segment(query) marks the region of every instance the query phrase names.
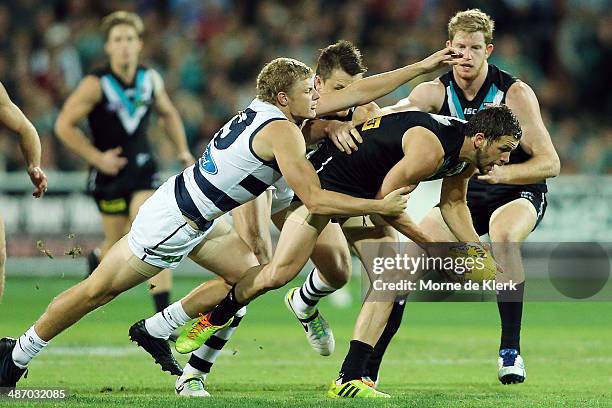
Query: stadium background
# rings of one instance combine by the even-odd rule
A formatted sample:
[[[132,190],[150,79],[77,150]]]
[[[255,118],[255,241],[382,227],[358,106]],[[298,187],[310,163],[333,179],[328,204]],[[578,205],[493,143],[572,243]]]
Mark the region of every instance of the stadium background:
[[[219,127],[254,96],[254,77],[265,62],[277,56],[291,56],[314,66],[318,49],[343,38],[360,46],[371,75],[415,61],[444,46],[448,18],[459,10],[477,6],[496,19],[495,51],[490,61],[527,81],[539,96],[543,117],[562,161],[561,176],[550,182],[549,209],[542,225],[530,239],[537,241],[612,241],[612,119],[612,13],[607,0],[503,0],[489,1],[383,0],[324,1],[156,0],[128,1],[64,0],[0,2],[0,80],[40,133],[43,149],[43,167],[49,174],[50,193],[42,200],[33,200],[16,138],[0,127],[0,211],[7,225],[8,269],[7,295],[0,309],[0,334],[18,335],[56,293],[70,285],[85,271],[85,260],[62,255],[75,247],[88,251],[102,236],[94,202],[84,194],[86,164],[63,147],[51,131],[58,111],[83,74],[105,62],[98,20],[118,8],[140,13],[146,25],[142,63],[155,67],[164,77],[167,88],[182,117],[192,153],[197,156]],[[405,378],[419,378],[409,383],[408,392],[420,395],[425,402],[441,393],[450,395],[448,402],[474,404],[464,393],[466,388],[483,403],[525,406],[534,398],[534,406],[554,405],[598,395],[605,404],[609,397],[604,391],[612,379],[609,368],[612,336],[605,304],[545,306],[527,305],[526,316],[532,356],[527,351],[527,363],[536,375],[524,387],[528,399],[516,403],[514,391],[499,393],[492,374],[498,322],[494,305],[455,305],[450,318],[447,305],[416,305],[407,323],[416,330],[400,335],[398,341],[410,342],[410,349],[393,351],[390,358],[396,378],[390,382],[391,390],[406,393]],[[80,327],[59,338],[57,348],[41,361],[49,364],[61,358],[68,368],[66,381],[81,393],[116,392],[125,385],[125,394],[143,393],[142,388],[169,395],[171,383],[140,355],[128,350],[124,333],[131,322],[152,311],[143,286],[86,319]],[[289,387],[297,398],[309,398],[312,381],[320,385],[331,379],[344,352],[356,311],[356,302],[329,311],[340,341],[334,360],[320,363],[297,379],[288,357],[277,361],[263,350],[287,350],[308,360],[312,357],[297,327],[281,308],[280,291],[253,308],[250,325],[231,348],[246,360],[225,358],[230,371],[216,386],[221,395],[231,396],[250,381],[235,371],[254,372],[257,379],[282,369],[284,379],[279,383],[264,377],[262,395]],[[168,175],[180,170],[169,142],[153,119],[150,136],[162,168]],[[417,220],[435,203],[439,185],[425,182],[411,199],[410,210]],[[186,261],[173,294],[177,299],[202,278],[201,272]],[[136,386],[129,376],[112,377],[117,354],[138,370]],[[378,101],[382,107],[408,95],[415,82]],[[35,384],[57,385],[58,375],[33,372]],[[454,338],[464,335],[471,354],[468,358],[454,346]],[[83,355],[101,366],[98,377],[86,373],[91,362],[81,361]],[[461,380],[449,374],[458,360],[463,373]],[[52,260],[39,251],[37,242],[54,255]],[[432,349],[453,351],[444,356],[430,355]],[[75,356],[61,345],[85,349]],[[95,333],[98,326],[110,334],[102,339]],[[106,345],[117,345],[119,354],[107,351]],[[270,332],[281,333],[285,341],[277,341]],[[560,382],[566,394],[556,394]],[[551,346],[549,338],[564,339]],[[352,286],[353,299],[357,297],[357,285]],[[550,400],[538,400],[548,392]],[[100,383],[111,384],[106,392]]]

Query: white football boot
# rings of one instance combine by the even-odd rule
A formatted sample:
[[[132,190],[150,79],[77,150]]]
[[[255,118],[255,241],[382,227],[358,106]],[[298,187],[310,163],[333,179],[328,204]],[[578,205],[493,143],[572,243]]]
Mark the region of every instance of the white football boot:
[[[333,333],[330,328],[328,323],[317,309],[308,318],[301,318],[296,312],[292,301],[293,295],[300,289],[296,287],[289,290],[285,297],[285,303],[287,307],[297,319],[306,332],[307,339],[312,348],[322,356],[328,356],[332,354],[335,348],[335,341]]]
[[[523,383],[526,378],[526,372],[524,362],[522,358],[516,349],[503,349],[499,351],[498,366],[498,378],[501,383],[505,385],[508,384],[512,384]]]
[[[184,373],[176,380],[175,389],[176,394],[180,396],[191,397],[210,397],[211,395],[206,391],[204,383],[205,377],[200,375],[194,374],[186,374]]]

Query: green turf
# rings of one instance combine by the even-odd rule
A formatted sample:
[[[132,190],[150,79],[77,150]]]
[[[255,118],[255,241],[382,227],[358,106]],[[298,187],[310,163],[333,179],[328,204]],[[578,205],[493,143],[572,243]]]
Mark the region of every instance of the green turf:
[[[127,338],[127,329],[134,321],[152,314],[152,304],[144,287],[139,287],[85,318],[73,328],[62,334],[31,364],[28,378],[19,383],[21,387],[65,388],[71,395],[67,400],[43,403],[19,403],[19,406],[205,406],[251,407],[256,406],[320,406],[511,407],[612,406],[612,322],[609,303],[526,303],[522,345],[529,376],[527,382],[521,385],[501,386],[496,379],[496,353],[499,335],[497,309],[494,303],[416,303],[408,306],[403,325],[383,364],[381,389],[392,394],[392,399],[383,401],[331,400],[324,398],[325,387],[335,376],[346,352],[357,310],[357,301],[349,309],[338,309],[324,304],[322,309],[334,328],[337,346],[333,357],[320,357],[310,349],[300,328],[285,309],[282,300],[283,290],[271,293],[253,303],[243,323],[214,368],[207,384],[213,398],[205,401],[176,398],[173,393],[174,378],[160,371],[148,356],[131,344]],[[12,278],[7,281],[7,292],[0,310],[0,335],[18,336],[35,320],[55,294],[76,282],[68,279]],[[178,279],[175,283],[175,297],[185,293],[197,283],[192,279]],[[353,295],[357,293],[357,285],[352,285]]]

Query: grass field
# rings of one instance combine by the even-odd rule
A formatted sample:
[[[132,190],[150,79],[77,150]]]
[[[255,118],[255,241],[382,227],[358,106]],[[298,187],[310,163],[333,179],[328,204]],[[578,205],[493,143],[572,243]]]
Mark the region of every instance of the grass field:
[[[10,403],[0,400],[0,406],[156,406],[229,406],[234,407],[275,406],[478,407],[545,407],[612,406],[612,321],[609,303],[530,303],[525,306],[522,346],[529,379],[522,385],[502,386],[496,379],[496,353],[499,335],[497,309],[494,303],[416,303],[408,306],[403,325],[383,364],[381,390],[391,393],[394,398],[384,401],[330,400],[323,397],[327,384],[334,379],[347,349],[357,310],[357,301],[348,309],[336,309],[325,303],[322,308],[334,328],[337,346],[333,357],[320,357],[310,349],[298,324],[292,320],[282,303],[283,290],[274,292],[254,302],[241,326],[209,375],[208,388],[213,397],[204,401],[193,399],[180,399],[173,394],[174,377],[160,371],[151,358],[127,340],[127,329],[134,321],[152,314],[152,305],[144,286],[135,289],[87,317],[73,328],[62,334],[31,364],[28,378],[18,384],[25,388],[64,388],[71,394],[67,400],[41,403],[31,402]],[[0,307],[0,335],[18,336],[35,320],[55,295],[76,281],[68,279],[9,278],[4,302]],[[184,278],[175,280],[174,298],[184,294],[198,282]],[[357,297],[357,284],[350,288]],[[180,356],[181,364],[187,360]]]

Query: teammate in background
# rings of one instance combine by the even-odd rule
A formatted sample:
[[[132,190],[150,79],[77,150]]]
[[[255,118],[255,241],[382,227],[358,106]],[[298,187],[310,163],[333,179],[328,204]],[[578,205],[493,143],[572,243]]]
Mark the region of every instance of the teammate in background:
[[[139,55],[143,46],[143,23],[138,15],[119,10],[102,19],[101,28],[106,38],[105,49],[111,62],[105,67],[94,71],[83,79],[76,90],[69,96],[56,122],[55,131],[62,142],[91,166],[87,188],[95,200],[101,215],[105,238],[100,248],[89,254],[88,261],[91,273],[108,251],[128,230],[140,207],[153,193],[160,184],[157,165],[147,138],[147,132],[152,108],[162,118],[166,133],[177,148],[177,157],[185,168],[195,161],[188,149],[183,126],[179,115],[165,91],[162,77],[154,70],[138,64]],[[169,305],[172,277],[170,271],[165,271],[149,280],[156,311],[162,310]],[[79,128],[78,123],[87,116],[91,135],[91,142]]]
[[[420,112],[404,112],[372,119],[365,123],[360,132],[364,141],[359,150],[350,155],[343,154],[330,143],[324,144],[309,159],[317,170],[322,187],[326,190],[364,198],[381,197],[391,191],[403,188],[410,192],[422,181],[444,179],[440,200],[444,215],[452,231],[464,242],[479,242],[471,221],[465,200],[468,179],[477,169],[484,175],[496,165],[502,165],[508,161],[510,152],[517,147],[521,136],[518,123],[508,108],[499,106],[485,109],[468,122]],[[298,200],[291,206],[280,237],[278,246],[270,264],[247,271],[221,303],[191,326],[191,330],[183,332],[177,341],[177,350],[194,350],[222,328],[230,324],[235,313],[255,298],[288,282],[300,271],[311,254],[319,234],[327,228],[339,230],[339,226],[330,222],[331,216],[323,214],[314,214],[300,202],[298,193]],[[362,371],[357,364],[364,364],[363,353],[351,353],[351,359],[345,362],[340,378],[330,388],[328,395],[341,396],[346,392],[358,397],[389,397],[361,382]],[[372,348],[383,329],[392,305],[378,302],[380,313],[369,314],[377,324],[358,325],[356,331],[358,338],[351,343],[351,350]],[[385,221],[412,240],[429,249],[435,240],[412,222],[405,212],[395,216],[384,216]],[[374,309],[367,307],[366,314]]]
[[[496,260],[515,282],[520,282],[519,292],[498,292],[498,306],[501,323],[501,334],[498,363],[498,378],[503,384],[522,383],[526,377],[524,362],[520,354],[520,333],[523,307],[524,273],[521,256],[520,245],[542,220],[546,209],[546,179],[557,176],[560,170],[560,161],[541,116],[538,100],[530,86],[486,61],[494,50],[493,41],[494,20],[476,8],[458,13],[449,20],[447,46],[452,46],[463,53],[465,61],[453,67],[451,71],[432,81],[419,84],[407,98],[390,107],[382,108],[385,113],[415,109],[466,119],[473,117],[480,109],[492,104],[505,103],[517,116],[523,132],[523,137],[519,148],[511,154],[509,164],[502,167],[495,166],[489,173],[472,178],[469,184],[467,199],[473,222],[479,235],[489,234]],[[365,374],[375,384],[378,379],[378,373],[384,352],[400,324],[404,306],[397,304],[391,315],[390,322],[371,355]],[[458,238],[449,231],[437,207],[430,211],[419,225],[438,240],[453,241]],[[348,132],[332,131],[339,136]]]
[[[27,172],[34,187],[33,196],[37,198],[42,197],[47,190],[47,178],[41,167],[41,149],[40,140],[36,130],[32,124],[15,104],[11,100],[2,83],[0,83],[0,125],[6,126],[10,130],[20,135],[20,147],[24,156],[27,167]],[[0,304],[2,301],[5,285],[5,270],[6,254],[5,231],[3,219],[0,214]]]
[[[315,116],[317,107],[328,113],[371,102],[419,75],[457,62],[457,55],[448,47],[419,62],[399,69],[358,81],[347,88],[320,99],[312,83],[312,70],[295,59],[279,58],[267,64],[257,78],[258,97],[245,109],[224,125],[208,146],[198,162],[167,181],[141,206],[128,234],[113,245],[98,267],[88,278],[57,296],[36,323],[17,339],[0,338],[0,387],[14,388],[32,359],[44,349],[50,340],[93,310],[107,303],[120,294],[168,268],[175,268],[187,256],[222,277],[197,288],[184,298],[146,320],[139,321],[130,328],[130,337],[151,354],[164,370],[180,375],[182,370],[172,355],[166,340],[175,329],[191,320],[204,310],[209,310],[227,295],[230,286],[237,282],[245,271],[257,264],[255,257],[241,239],[219,217],[234,208],[260,195],[283,175],[310,212],[323,215],[346,215],[378,213],[391,216],[401,214],[406,206],[406,198],[402,196],[402,189],[395,190],[382,199],[361,199],[323,190],[311,164],[306,160],[304,139],[296,123]],[[206,393],[199,377],[191,376],[177,381],[177,394],[200,383],[200,395]],[[213,327],[218,331],[232,323],[230,319],[222,325]]]

